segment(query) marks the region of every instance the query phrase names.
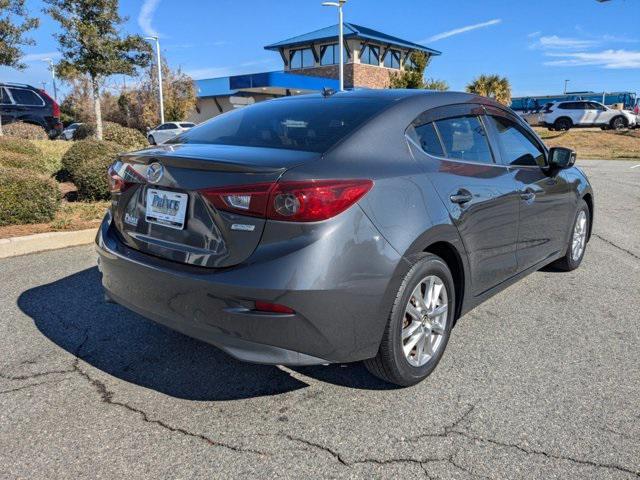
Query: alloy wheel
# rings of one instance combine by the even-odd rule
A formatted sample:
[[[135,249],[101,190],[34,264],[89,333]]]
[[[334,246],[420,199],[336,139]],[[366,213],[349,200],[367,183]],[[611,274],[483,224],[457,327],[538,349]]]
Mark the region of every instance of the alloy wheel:
[[[443,342],[448,320],[448,294],[446,286],[440,277],[434,275],[429,275],[421,280],[414,289],[408,301],[403,318],[401,341],[404,355],[411,366],[418,367],[423,366],[437,353]]]
[[[585,246],[587,234],[587,218],[585,210],[581,210],[578,215],[575,225],[572,240],[572,260],[577,261],[579,260],[583,252]]]

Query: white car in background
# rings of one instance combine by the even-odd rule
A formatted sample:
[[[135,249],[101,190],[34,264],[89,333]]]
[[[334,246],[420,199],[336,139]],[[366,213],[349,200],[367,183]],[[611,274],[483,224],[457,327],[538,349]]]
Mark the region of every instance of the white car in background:
[[[157,127],[148,131],[147,136],[148,141],[152,145],[160,144],[190,129],[196,125],[190,122],[165,122]]]
[[[73,140],[74,134],[78,127],[82,125],[82,123],[73,123],[64,128],[64,129],[60,135],[60,138],[67,141]]]
[[[565,131],[571,128],[584,127],[599,127],[603,129],[615,129],[617,130],[636,126],[637,118],[633,113],[623,110],[618,110],[610,108],[598,102],[592,101],[575,100],[551,103],[546,105],[542,113],[542,124],[546,126],[551,130]]]

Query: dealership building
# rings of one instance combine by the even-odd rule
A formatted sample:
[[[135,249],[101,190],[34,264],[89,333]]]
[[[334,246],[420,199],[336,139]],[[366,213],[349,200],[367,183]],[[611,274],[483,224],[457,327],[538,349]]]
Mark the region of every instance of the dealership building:
[[[190,120],[200,122],[224,112],[260,101],[277,97],[317,92],[325,88],[337,90],[339,69],[338,24],[264,46],[266,50],[277,52],[283,61],[283,70],[275,71],[196,80],[197,107]],[[344,23],[344,88],[388,88],[391,75],[412,67],[411,53],[418,51],[426,55],[428,65],[432,58],[442,53],[416,43],[351,23]]]

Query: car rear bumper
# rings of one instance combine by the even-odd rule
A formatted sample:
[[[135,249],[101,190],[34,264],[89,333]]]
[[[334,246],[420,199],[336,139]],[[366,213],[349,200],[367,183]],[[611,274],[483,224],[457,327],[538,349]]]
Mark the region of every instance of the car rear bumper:
[[[186,265],[165,260],[131,249],[121,242],[108,214],[100,227],[96,240],[104,287],[108,296],[116,302],[141,315],[180,332],[214,345],[240,360],[267,364],[304,365],[355,361],[375,357],[393,298],[389,293],[399,281],[396,271],[401,258],[378,233],[358,206],[338,223],[351,226],[353,236],[354,220],[365,240],[358,249],[352,245],[346,256],[331,243],[331,235],[325,236],[302,249],[274,258],[268,254],[263,258],[257,250],[247,263],[224,269],[211,269]],[[255,299],[287,305],[297,313],[291,314],[274,314],[253,311]],[[336,259],[335,252],[341,253],[344,258]],[[333,233],[342,227],[334,224]],[[318,259],[318,254],[328,255],[323,259]]]

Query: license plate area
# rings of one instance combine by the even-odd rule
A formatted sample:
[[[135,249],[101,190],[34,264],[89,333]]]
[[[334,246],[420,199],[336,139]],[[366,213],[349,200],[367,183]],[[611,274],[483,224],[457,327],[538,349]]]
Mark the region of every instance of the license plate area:
[[[174,229],[181,230],[184,228],[188,198],[188,194],[152,188],[148,188],[146,192],[146,199],[145,220],[149,223],[159,224]]]

